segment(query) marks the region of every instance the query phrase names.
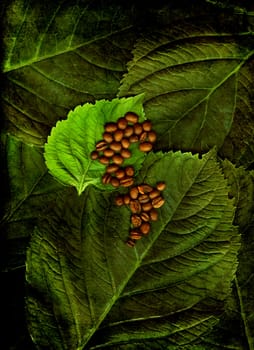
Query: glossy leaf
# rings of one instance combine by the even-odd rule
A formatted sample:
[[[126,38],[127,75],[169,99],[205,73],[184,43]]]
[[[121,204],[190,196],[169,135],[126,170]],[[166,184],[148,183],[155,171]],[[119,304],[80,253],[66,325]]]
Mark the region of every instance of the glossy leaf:
[[[231,289],[231,282],[235,274],[237,263],[236,255],[239,247],[237,231],[232,224],[234,212],[232,201],[228,199],[227,186],[216,160],[216,153],[212,150],[201,159],[188,153],[149,154],[137,180],[155,185],[156,181],[165,180],[167,187],[163,194],[166,200],[165,204],[160,210],[159,220],[153,224],[151,234],[139,241],[134,249],[127,247],[124,243],[128,236],[130,224],[130,211],[125,207],[118,208],[114,204],[114,194],[109,192],[100,192],[90,185],[80,197],[73,195],[62,200],[35,230],[27,256],[27,280],[29,287],[27,303],[31,334],[38,348],[49,347],[57,349],[98,349],[106,346],[110,348],[123,343],[133,343],[166,340],[181,346],[198,338],[214,324],[223,309],[223,302]]]

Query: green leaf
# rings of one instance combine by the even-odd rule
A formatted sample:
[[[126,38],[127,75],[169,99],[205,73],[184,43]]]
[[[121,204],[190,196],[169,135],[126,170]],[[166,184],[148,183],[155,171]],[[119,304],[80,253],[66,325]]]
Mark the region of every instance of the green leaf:
[[[113,98],[116,94],[123,73],[126,69],[126,64],[131,57],[130,52],[136,35],[132,28],[133,15],[132,9],[118,5],[104,7],[102,1],[97,0],[92,2],[87,0],[81,2],[77,0],[67,4],[63,1],[52,2],[48,0],[40,2],[16,0],[11,1],[4,16],[4,26],[5,60],[3,66],[5,77],[5,87],[3,91],[3,109],[6,116],[6,126],[11,133],[20,138],[23,142],[42,146],[45,142],[50,130],[55,124],[57,120],[65,118],[69,110],[80,104],[87,102],[93,102],[97,99]]]
[[[167,186],[163,194],[166,200],[159,213],[159,220],[153,223],[150,235],[139,241],[133,250],[125,245],[130,226],[130,213],[128,208],[114,206],[114,192],[100,192],[90,185],[81,196],[66,196],[35,230],[27,256],[27,274],[28,290],[27,305],[30,330],[33,339],[39,349],[47,347],[57,349],[99,349],[106,346],[113,349],[121,344],[135,344],[146,342],[147,348],[154,342],[182,346],[197,339],[214,325],[223,309],[223,302],[231,290],[231,282],[235,274],[237,264],[238,236],[236,229],[232,224],[234,209],[232,201],[228,199],[228,187],[216,160],[216,154],[214,150],[199,159],[197,155],[186,153],[149,154],[136,181],[153,185],[158,181],[164,180]]]
[[[105,185],[101,183],[101,178],[105,170],[105,165],[101,164],[98,160],[95,161],[90,158],[91,151],[95,150],[96,142],[101,141],[104,128],[105,122],[115,121],[129,111],[133,111],[139,115],[140,121],[144,120],[143,104],[142,104],[144,96],[142,94],[132,98],[114,99],[111,101],[101,100],[92,105],[88,103],[82,106],[78,106],[68,114],[68,119],[64,121],[59,121],[56,126],[52,130],[45,148],[45,157],[47,166],[51,174],[62,183],[76,187],[80,195],[89,184],[93,184],[104,189]],[[139,169],[144,158],[144,153],[140,151],[135,143],[131,148],[132,158],[125,160],[124,165],[134,165],[137,171]],[[112,191],[112,185],[108,186]]]
[[[239,111],[249,108],[249,112],[253,117],[253,109],[250,105],[250,95],[247,84],[253,84],[253,34],[246,32],[236,34],[226,30],[217,30],[208,24],[201,23],[197,21],[193,24],[186,21],[167,28],[149,33],[139,40],[133,53],[133,60],[129,63],[128,72],[123,78],[119,93],[120,97],[145,92],[144,108],[147,117],[153,121],[158,135],[157,148],[202,151],[207,151],[213,146],[221,147],[231,128],[234,117]],[[245,65],[249,64],[250,75],[246,74]]]

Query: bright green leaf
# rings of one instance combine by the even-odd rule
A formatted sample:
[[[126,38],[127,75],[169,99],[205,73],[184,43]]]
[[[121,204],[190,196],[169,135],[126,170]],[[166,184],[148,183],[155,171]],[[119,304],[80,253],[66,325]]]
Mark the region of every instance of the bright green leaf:
[[[59,121],[52,131],[45,146],[45,157],[47,166],[50,172],[53,176],[64,184],[76,187],[79,194],[82,193],[88,184],[92,184],[105,189],[105,185],[101,183],[101,178],[105,170],[105,165],[101,164],[98,160],[95,161],[91,159],[90,154],[95,149],[96,143],[102,139],[105,123],[115,121],[129,111],[133,111],[139,115],[140,121],[144,120],[143,104],[143,94],[131,98],[115,99],[111,101],[101,100],[92,105],[88,103],[82,106],[78,106],[68,114],[68,119],[64,121]],[[138,171],[144,158],[144,154],[138,148],[137,144],[133,144],[130,148],[132,152],[132,157],[124,161],[123,166],[133,164]],[[108,186],[112,191],[112,185]]]
[[[159,211],[159,220],[153,223],[151,233],[137,243],[135,248],[131,249],[125,245],[130,226],[130,213],[128,208],[114,206],[114,192],[100,192],[91,186],[80,197],[74,196],[64,198],[35,230],[27,256],[27,281],[30,289],[27,300],[28,314],[31,334],[39,349],[46,347],[57,349],[99,349],[106,346],[112,349],[123,342],[131,344],[164,340],[181,346],[197,339],[215,323],[223,308],[223,303],[231,289],[231,282],[235,274],[237,264],[238,234],[232,223],[234,212],[232,201],[228,199],[228,189],[216,159],[216,153],[212,151],[200,158],[189,153],[149,154],[137,179],[137,183],[145,181],[153,186],[157,181],[165,180],[167,187],[163,194],[167,202]]]
[[[244,109],[248,108],[253,117],[253,108],[249,105],[250,95],[246,84],[251,84],[253,73],[252,65],[254,52],[253,47],[254,40],[252,33],[244,33],[237,35],[233,35],[226,31],[222,33],[203,23],[198,27],[198,21],[194,25],[187,22],[178,24],[168,29],[160,30],[147,34],[139,40],[133,53],[134,56],[128,67],[128,73],[124,76],[119,94],[120,97],[145,92],[145,98],[144,105],[146,116],[153,120],[158,136],[157,148],[203,151],[208,150],[215,145],[219,148],[223,143],[231,128],[234,116],[242,109],[242,105],[245,104]],[[251,71],[250,75],[244,73],[247,62]]]

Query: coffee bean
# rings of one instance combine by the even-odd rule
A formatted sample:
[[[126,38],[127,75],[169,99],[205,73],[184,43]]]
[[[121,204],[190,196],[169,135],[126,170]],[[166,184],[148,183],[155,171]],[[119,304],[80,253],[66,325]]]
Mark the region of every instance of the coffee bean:
[[[122,195],[118,195],[115,199],[115,204],[118,206],[122,206],[124,203],[123,196]]]
[[[124,138],[121,140],[121,144],[124,149],[128,149],[130,145],[130,142],[128,138]]]
[[[107,166],[106,171],[106,172],[110,174],[116,172],[119,168],[120,167],[116,164],[111,164]]]
[[[119,187],[120,186],[120,182],[117,178],[113,177],[112,177],[110,181],[110,184],[114,187]]]
[[[143,152],[147,152],[151,151],[153,146],[152,145],[150,142],[142,142],[144,143],[140,143],[139,146],[139,150]]]
[[[103,138],[107,143],[111,143],[113,141],[113,137],[111,133],[107,132],[104,132],[103,134]]]
[[[138,119],[138,115],[136,113],[132,112],[127,112],[125,115],[125,119],[129,122],[135,124],[133,123],[137,123]]]
[[[135,171],[133,167],[134,166],[126,166],[125,169],[124,169],[127,176],[130,177],[134,176]]]
[[[133,199],[137,199],[138,197],[139,191],[138,193],[138,188],[137,187],[133,187],[130,191],[129,193],[131,198]]]
[[[141,226],[142,222],[141,218],[136,214],[133,214],[131,217],[131,222],[134,227],[138,227]]]
[[[129,205],[130,207],[131,212],[137,214],[141,212],[141,205],[138,200],[131,200]]]
[[[111,149],[107,149],[103,151],[104,156],[109,157],[109,158],[113,156],[114,155],[114,151]]]
[[[119,142],[113,141],[109,146],[113,151],[118,152],[122,149],[121,143]]]
[[[99,155],[100,154],[96,151],[92,151],[90,155],[91,159],[94,160],[98,159]]]
[[[147,222],[150,221],[150,217],[148,213],[144,212],[142,212],[140,216],[142,220],[143,221]]]
[[[124,159],[123,158],[121,155],[115,154],[112,158],[113,162],[118,165],[121,165],[122,164]]]
[[[156,141],[157,137],[157,136],[155,131],[151,131],[147,133],[149,134],[148,135],[147,138],[148,136],[148,141],[152,143],[154,143]]]
[[[111,180],[111,178],[112,178],[110,174],[106,173],[102,176],[102,183],[105,184],[109,184]]]
[[[124,137],[129,138],[134,132],[133,127],[131,126],[127,126],[125,130],[124,131]]]
[[[157,221],[158,219],[158,211],[157,213],[156,209],[151,209],[150,213],[149,211],[150,219],[152,221]]]
[[[108,158],[105,156],[101,156],[100,158],[99,156],[99,161],[101,164],[108,165],[110,161],[109,158]]]
[[[151,192],[153,189],[153,187],[147,184],[142,184],[138,186],[139,193],[143,194]]]
[[[154,189],[149,193],[149,197],[152,199],[156,198],[156,197],[160,196],[160,191],[156,189]]]
[[[130,158],[131,156],[131,151],[127,149],[122,149],[120,153],[123,158],[126,159]]]
[[[159,182],[156,184],[156,188],[160,191],[163,191],[166,187],[166,186],[165,182]]]
[[[131,199],[129,195],[130,194],[125,194],[123,198],[124,202],[125,205],[129,205]]]
[[[151,227],[149,223],[147,222],[145,222],[141,224],[140,228],[140,232],[145,235],[147,235],[149,232]]]
[[[131,177],[127,177],[120,180],[120,182],[121,186],[125,187],[129,187],[133,185],[134,181],[135,180]]]
[[[127,127],[128,123],[128,121],[123,117],[121,118],[119,118],[117,122],[117,125],[119,129],[123,130]]]
[[[118,130],[113,133],[114,140],[118,142],[121,141],[124,135],[124,134],[123,130]]]
[[[143,122],[142,125],[144,131],[150,131],[152,128],[152,124],[150,120],[147,120]]]
[[[106,149],[108,147],[108,143],[106,141],[102,140],[102,141],[97,142],[96,146],[96,150],[98,151],[102,151]]]
[[[146,131],[144,131],[140,134],[139,139],[140,142],[145,142],[147,138],[148,135]]]
[[[132,229],[130,233],[130,238],[133,240],[138,240],[142,238],[142,233],[136,229]]]
[[[134,134],[136,135],[140,135],[143,131],[143,129],[142,124],[138,123],[135,123],[133,127],[134,129]]]
[[[148,212],[149,211],[153,208],[153,206],[151,202],[146,203],[142,204],[142,211]]]
[[[112,122],[107,123],[104,127],[105,131],[111,133],[111,132],[115,132],[117,129],[118,128],[116,123]]]
[[[165,203],[165,199],[160,196],[155,198],[152,200],[152,206],[155,208],[159,208]]]
[[[116,178],[120,179],[119,180],[125,177],[125,171],[122,169],[118,169],[115,173]]]
[[[130,247],[134,247],[135,246],[135,242],[131,239],[128,239],[126,243],[126,245]]]
[[[131,135],[129,138],[130,143],[135,143],[139,141],[139,139],[137,135]]]
[[[149,196],[146,194],[143,194],[139,195],[138,199],[140,203],[145,204],[143,203],[148,203],[150,200]]]

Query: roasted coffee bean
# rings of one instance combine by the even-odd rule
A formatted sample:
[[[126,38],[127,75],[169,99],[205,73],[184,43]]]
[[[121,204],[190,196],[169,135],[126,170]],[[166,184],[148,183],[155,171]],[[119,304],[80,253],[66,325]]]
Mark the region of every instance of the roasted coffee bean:
[[[118,130],[113,133],[114,140],[118,142],[121,141],[124,135],[124,134],[123,130]]]
[[[147,235],[149,233],[151,225],[150,227],[150,224],[147,222],[145,222],[141,224],[140,228],[140,232],[145,235]]]
[[[121,206],[124,205],[124,200],[122,195],[118,195],[115,199],[115,203],[117,206]]]
[[[113,141],[109,146],[113,151],[118,152],[122,149],[121,143],[119,142]]]
[[[129,138],[130,143],[135,143],[139,141],[139,139],[137,135],[131,135]]]
[[[147,120],[143,122],[142,125],[144,131],[150,131],[152,128],[152,124],[150,120]]]
[[[132,126],[127,126],[125,130],[124,131],[124,137],[128,138],[132,135],[134,131]]]
[[[133,167],[134,166],[126,166],[125,169],[124,169],[127,176],[130,177],[134,176],[135,171]]]
[[[96,146],[96,150],[98,151],[102,151],[106,149],[107,147],[108,149],[108,144],[107,142],[103,140],[104,141],[101,141],[97,142]]]
[[[142,142],[144,143],[140,143],[139,146],[139,150],[143,152],[147,152],[151,151],[153,146],[152,145],[150,142]]]
[[[133,127],[134,129],[134,134],[136,135],[140,135],[143,131],[143,129],[142,124],[138,123],[135,123]]]
[[[124,149],[128,149],[130,145],[130,142],[128,138],[124,138],[121,140],[121,144]]]
[[[142,238],[142,233],[136,229],[132,229],[130,233],[130,238],[133,240],[138,240]]]
[[[126,159],[130,158],[131,156],[131,151],[127,149],[122,149],[120,153],[123,158]]]
[[[152,206],[155,208],[159,208],[165,203],[165,199],[160,196],[155,198],[152,200]]]
[[[150,217],[148,213],[146,212],[142,212],[140,216],[142,220],[142,221],[146,222],[150,221]]]
[[[142,184],[138,186],[139,193],[143,194],[150,193],[153,189],[153,187],[147,184]]]
[[[151,131],[147,133],[149,134],[148,135],[147,138],[148,136],[148,141],[152,143],[154,143],[156,141],[157,137],[157,136],[155,131]]]
[[[135,242],[131,239],[128,239],[126,243],[126,245],[130,247],[134,247],[135,246]]]
[[[139,195],[138,199],[140,203],[145,204],[143,203],[148,203],[150,200],[149,196],[146,194],[143,194]]]
[[[92,151],[90,155],[92,160],[94,160],[98,159],[99,155],[100,154],[96,151]]]
[[[123,198],[124,202],[125,205],[129,205],[131,199],[129,195],[130,194],[125,194]]]
[[[105,131],[111,133],[111,132],[115,132],[117,129],[118,128],[116,123],[112,122],[107,123],[104,127]]]
[[[106,171],[106,172],[110,174],[116,172],[119,168],[120,167],[116,164],[111,164],[107,166]]]
[[[166,188],[166,186],[165,182],[158,182],[156,185],[157,190],[162,191]]]
[[[135,180],[131,177],[126,177],[120,180],[120,182],[121,186],[125,187],[129,187],[133,185],[134,181]]]
[[[113,156],[114,155],[114,151],[111,149],[107,149],[103,151],[104,156],[109,157],[109,158]]]
[[[118,165],[121,165],[122,164],[124,159],[123,158],[121,155],[115,154],[112,158],[113,162]]]
[[[155,189],[154,189],[149,193],[149,197],[152,199],[156,198],[156,197],[160,196],[160,191],[159,191]]]
[[[113,177],[112,177],[110,181],[110,184],[114,187],[119,187],[120,186],[120,182],[117,178]]]
[[[111,180],[112,176],[110,174],[106,173],[102,176],[102,183],[105,184],[109,184]]]
[[[141,212],[141,205],[138,200],[131,200],[129,205],[130,207],[131,212],[137,214]]]
[[[125,171],[122,169],[118,169],[115,173],[116,178],[120,179],[119,180],[125,177]]]
[[[125,119],[129,122],[134,124],[137,123],[138,119],[138,115],[136,113],[132,112],[127,112],[125,115]]]
[[[158,219],[158,211],[157,213],[156,209],[151,209],[150,213],[149,211],[150,220],[153,221],[157,221]]]
[[[142,211],[148,212],[149,211],[153,208],[153,206],[151,202],[146,203],[142,204]]]
[[[99,161],[101,164],[108,165],[110,161],[109,158],[108,158],[105,156],[100,156],[99,159]]]
[[[117,122],[118,128],[122,130],[123,130],[127,127],[128,123],[128,121],[123,117],[121,118],[119,118]]]
[[[111,143],[113,141],[113,137],[111,133],[107,132],[104,132],[103,134],[103,138],[107,143]]]
[[[137,214],[133,214],[131,217],[131,222],[134,227],[138,227],[141,226],[142,222],[141,218]]]
[[[134,187],[130,189],[129,193],[131,198],[133,199],[137,199],[139,194],[138,189],[137,187]]]
[[[144,131],[140,134],[139,139],[140,142],[145,142],[147,138],[148,135],[146,131]]]

